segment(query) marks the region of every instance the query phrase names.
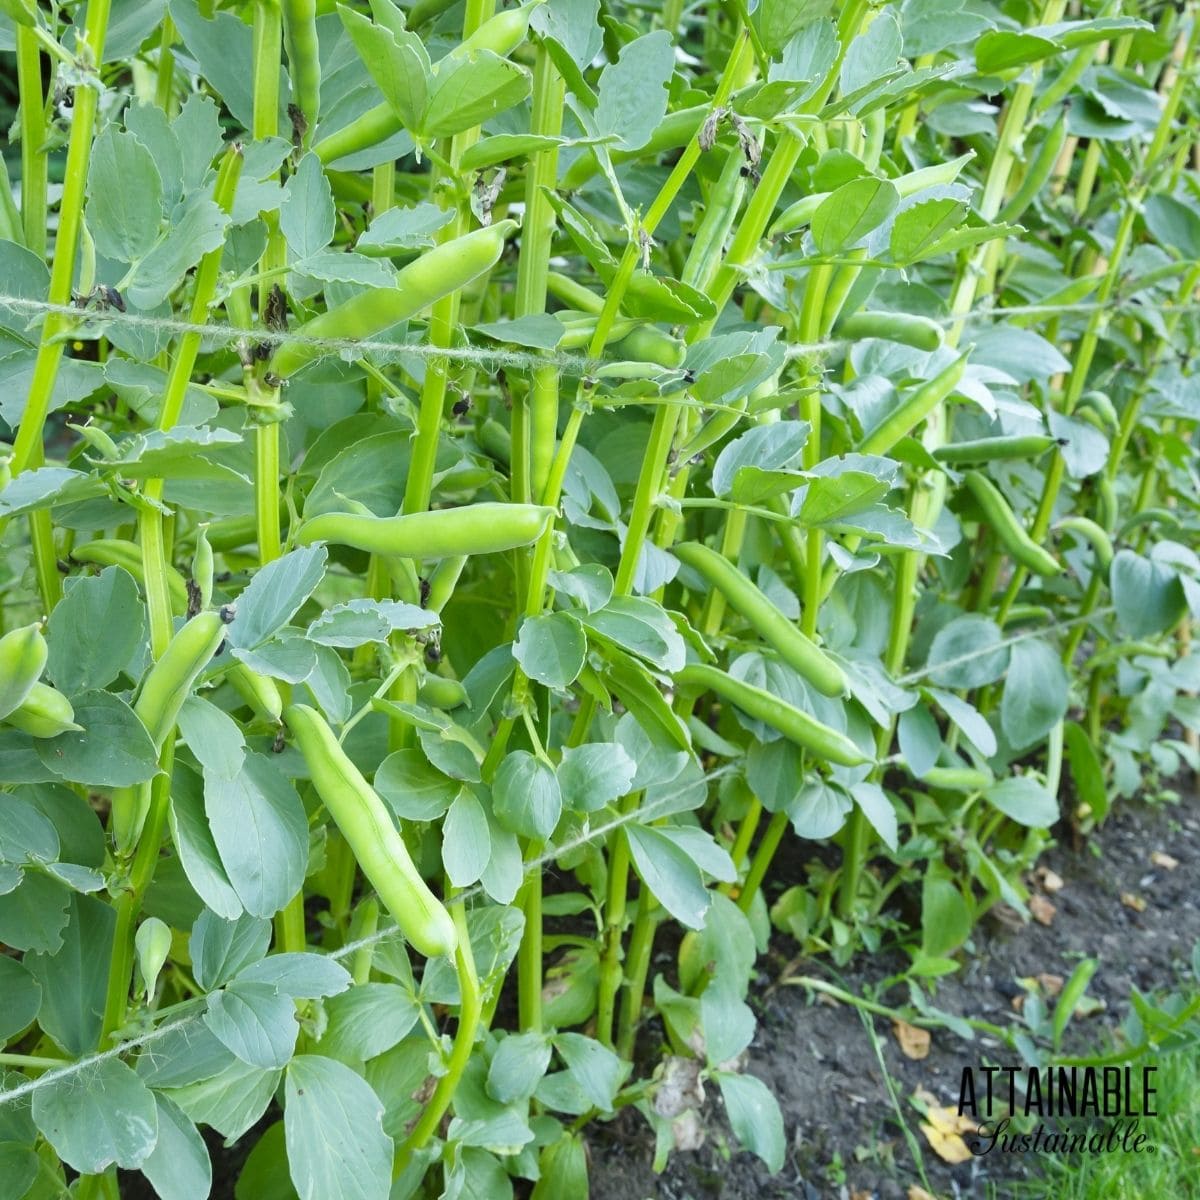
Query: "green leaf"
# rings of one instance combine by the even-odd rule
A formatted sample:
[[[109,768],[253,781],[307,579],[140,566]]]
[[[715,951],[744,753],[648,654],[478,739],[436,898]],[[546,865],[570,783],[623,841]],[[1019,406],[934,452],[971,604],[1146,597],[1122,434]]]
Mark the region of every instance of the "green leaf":
[[[549,1065],[552,1051],[550,1042],[543,1033],[535,1031],[507,1035],[500,1041],[489,1067],[486,1086],[488,1094],[500,1104],[510,1104],[532,1096]]]
[[[990,30],[982,35],[975,44],[975,62],[977,70],[982,74],[996,74],[1052,56],[1059,52],[1059,43],[1051,39],[1031,32],[1010,30]]]
[[[577,1033],[564,1033],[554,1037],[554,1047],[567,1066],[575,1083],[595,1108],[602,1112],[611,1112],[617,1094],[630,1068],[610,1049],[593,1039]]]
[[[887,793],[877,784],[867,781],[861,781],[852,785],[849,790],[851,795],[881,840],[895,853],[898,845],[898,824],[896,810]]]
[[[951,620],[939,630],[931,643],[926,662],[926,673],[933,682],[945,688],[969,689],[993,682],[1004,674],[1009,662],[1009,648],[997,645],[1003,640],[999,627],[990,618],[976,614],[968,614]]]
[[[850,94],[872,83],[894,69],[901,55],[902,45],[900,26],[891,10],[883,10],[878,12],[866,29],[851,41],[842,64],[840,75],[840,86],[843,94]]]
[[[102,570],[99,575],[78,577],[65,581],[63,600],[51,612],[47,626],[49,649],[47,672],[55,687],[68,696],[110,684],[130,662],[136,649],[145,639],[144,609],[133,577],[122,568],[111,566]],[[98,630],[104,630],[104,637],[95,636]]]
[[[1062,718],[1066,711],[1068,700],[1068,679],[1059,654],[1047,643],[1039,639],[1028,639],[1013,644],[1001,704],[1001,726],[1010,745],[1014,750],[1023,750],[1043,738]]]
[[[246,966],[262,958],[270,941],[271,927],[268,921],[246,914],[233,921],[225,921],[206,909],[194,924],[189,941],[189,951],[196,983],[206,991],[214,990],[235,976]]]
[[[59,857],[60,847],[58,835],[53,823],[29,801],[16,795],[5,794],[0,797],[0,861],[18,864],[35,861],[54,862]]]
[[[1186,260],[1200,260],[1200,217],[1192,207],[1164,193],[1158,193],[1147,198],[1143,211],[1143,217],[1150,232],[1157,242],[1165,249],[1173,251]]]
[[[307,999],[331,996],[344,992],[351,984],[351,976],[345,968],[325,955],[305,952],[285,952],[270,955],[242,969],[237,976],[238,981],[268,984],[280,992],[295,999]]]
[[[246,912],[259,917],[271,917],[295,895],[303,883],[308,861],[308,824],[304,808],[294,787],[269,758],[256,753],[247,753],[241,772],[233,778],[204,773],[204,806],[223,867]]]
[[[1186,608],[1186,600],[1176,572],[1162,564],[1141,556],[1131,550],[1123,549],[1114,556],[1110,569],[1109,581],[1119,627],[1130,637],[1141,638],[1165,632],[1181,618]]]
[[[742,472],[752,468],[764,472],[775,472],[791,467],[798,462],[812,427],[805,421],[782,421],[771,424],[758,425],[727,444],[718,456],[712,471],[712,491],[717,496],[727,496],[732,493]],[[793,486],[798,486],[804,480],[797,474]]]
[[[32,1116],[38,1128],[63,1161],[83,1175],[101,1174],[113,1163],[127,1170],[139,1168],[153,1151],[158,1139],[158,1114],[154,1096],[126,1063],[112,1057],[83,1067],[72,1076],[55,1080],[33,1093]]]
[[[526,751],[518,750],[505,757],[496,773],[492,790],[493,810],[498,821],[505,828],[522,837],[548,839],[557,825],[562,811],[562,797],[557,776],[550,765]]]
[[[238,1139],[259,1120],[275,1094],[281,1075],[278,1070],[263,1070],[235,1060],[216,1074],[184,1087],[169,1090],[169,1096],[195,1123],[210,1125],[230,1141]]]
[[[210,1031],[243,1062],[263,1069],[284,1067],[291,1058],[299,1031],[293,999],[267,983],[245,982],[239,979],[210,994],[203,1020]]]
[[[527,619],[521,624],[517,640],[513,646],[513,656],[528,677],[548,687],[564,690],[575,681],[583,667],[587,650],[587,640],[579,620],[569,612],[559,612]]]
[[[487,50],[479,50],[465,58],[457,58],[450,63],[439,63],[420,127],[424,136],[432,138],[448,137],[480,124],[521,103],[529,94],[531,83],[529,71]]]
[[[668,99],[666,87],[674,68],[675,55],[671,35],[665,30],[657,30],[635,39],[624,46],[617,61],[606,66],[600,76],[597,87],[598,101],[591,121],[598,136],[612,136],[621,148],[635,151],[646,144],[666,113]]]
[[[940,729],[929,709],[918,705],[900,714],[897,727],[898,739],[901,752],[910,771],[917,778],[922,778],[937,762],[943,747]]]
[[[140,309],[151,309],[162,303],[190,269],[198,263],[204,255],[220,247],[231,218],[207,196],[196,193],[179,204],[155,244],[136,266],[126,286],[127,297]]]
[[[149,733],[127,703],[113,694],[98,690],[90,690],[72,697],[76,725],[83,727],[48,739],[38,739],[37,751],[45,765],[63,779],[98,787],[126,787],[149,780],[158,772],[157,753]]]
[[[482,875],[491,857],[491,843],[487,815],[475,795],[467,788],[462,788],[448,810],[442,829],[442,859],[448,877],[455,887],[464,888],[476,882]]]
[[[914,203],[897,213],[889,237],[889,253],[897,263],[908,265],[942,252],[942,243],[961,223],[968,211],[968,205],[963,200],[942,197]]]
[[[381,763],[374,780],[375,789],[399,818],[417,821],[435,821],[444,814],[459,792],[460,784],[449,778],[430,764],[419,749],[405,749],[391,754]]]
[[[939,862],[931,863],[923,878],[921,919],[922,949],[927,957],[939,957],[957,949],[970,935],[972,920],[961,892],[945,867]]]
[[[1060,814],[1057,799],[1046,790],[1044,786],[1028,775],[1017,775],[1001,780],[987,789],[983,794],[987,801],[1017,823],[1030,828],[1048,828],[1056,823]]]
[[[393,1144],[382,1128],[383,1106],[368,1084],[349,1068],[329,1058],[307,1055],[296,1057],[287,1069],[284,1118],[290,1175],[301,1200],[386,1200],[390,1192]]]
[[[538,1162],[539,1178],[532,1191],[530,1200],[564,1200],[569,1197],[582,1197],[588,1195],[588,1170],[586,1153],[582,1137],[565,1131],[559,1139],[543,1147]]]
[[[68,925],[71,893],[57,881],[45,875],[30,873],[21,878],[17,868],[11,868],[7,886],[11,886],[11,877],[15,872],[20,880],[16,887],[0,895],[0,942],[19,950],[56,954],[63,944],[63,930]],[[27,962],[32,969],[35,962]]]
[[[1100,757],[1083,727],[1072,720],[1064,723],[1064,738],[1071,774],[1079,799],[1090,808],[1092,816],[1099,822],[1104,820],[1109,809],[1108,793]]]
[[[355,244],[360,252],[388,252],[397,250],[422,249],[435,245],[435,234],[453,219],[455,210],[442,208],[428,201],[422,201],[410,207],[393,207],[375,216]]]
[[[995,734],[988,722],[975,707],[953,693],[937,688],[929,688],[929,695],[942,709],[950,719],[985,758],[990,758],[996,753],[997,745]]]
[[[396,984],[369,982],[353,987],[325,1003],[328,1026],[318,1045],[321,1054],[350,1063],[363,1062],[383,1054],[401,1042],[415,1026],[420,1016],[419,1005],[409,990]]]
[[[647,598],[639,597],[615,596],[604,609],[581,617],[583,625],[591,632],[644,659],[664,671],[673,672],[682,668],[687,658],[682,636],[661,605]]]
[[[229,639],[232,646],[248,649],[258,647],[291,619],[320,583],[324,575],[327,552],[323,546],[295,550],[269,563],[256,573],[250,583],[238,598],[236,618],[229,627]]]
[[[788,811],[794,829],[798,836],[814,840],[830,837],[841,829],[852,806],[850,798],[842,788],[824,780],[816,780],[802,785]]]
[[[294,258],[305,259],[326,247],[334,237],[335,213],[331,187],[325,176],[320,160],[310,152],[301,159],[295,171],[288,179],[279,213],[279,227]]]
[[[604,608],[612,598],[614,590],[614,581],[611,572],[601,564],[592,563],[579,566],[567,572],[551,571],[548,578],[549,584],[555,591],[568,596],[590,613],[594,613]]]
[[[565,749],[557,774],[564,803],[567,808],[577,812],[594,812],[613,802],[630,790],[637,770],[636,764],[618,743],[590,743]]]
[[[242,771],[245,758],[245,740],[236,722],[213,703],[197,695],[191,695],[185,701],[179,713],[178,722],[180,734],[206,773],[215,777],[232,780]]]
[[[736,1059],[749,1045],[753,1037],[756,1023],[753,1012],[740,995],[736,984],[716,976],[701,995],[700,1009],[705,1038],[705,1052],[710,1066],[718,1066]]]
[[[178,762],[174,771],[171,796],[172,800],[168,817],[172,836],[184,873],[195,891],[216,916],[231,921],[242,915],[244,908],[225,871],[204,809],[203,786],[200,776]]]
[[[812,219],[812,234],[818,250],[822,255],[833,255],[854,246],[890,217],[899,203],[899,194],[891,182],[864,176],[849,182],[834,190],[818,208]]]
[[[762,1081],[753,1076],[718,1072],[717,1079],[731,1127],[740,1144],[759,1156],[772,1173],[779,1171],[783,1166],[786,1150],[782,1116],[774,1096]]]
[[[6,1042],[24,1029],[36,1018],[41,1004],[42,987],[20,960],[6,956],[0,956],[0,1042]]]
[[[553,349],[561,340],[564,333],[563,324],[554,315],[543,313],[523,316],[515,319],[481,323],[472,327],[473,331],[500,342],[535,349]]]
[[[160,1093],[154,1096],[157,1109],[158,1138],[154,1149],[142,1164],[141,1170],[162,1200],[207,1200],[212,1187],[212,1166],[207,1147],[192,1121],[172,1101]]]
[[[109,123],[93,143],[87,181],[87,214],[88,228],[100,253],[119,262],[132,263],[147,254],[156,241],[162,216],[162,182],[152,154],[133,133],[121,131]]]
[[[692,930],[701,928],[711,900],[699,869],[689,855],[658,830],[638,824],[624,826],[634,867],[642,881],[653,895],[673,917]]]
[[[406,129],[423,133],[422,118],[426,107],[429,88],[431,66],[425,47],[416,36],[406,31],[397,31],[372,22],[346,5],[338,5],[338,11],[346,30],[379,90],[401,119]]]

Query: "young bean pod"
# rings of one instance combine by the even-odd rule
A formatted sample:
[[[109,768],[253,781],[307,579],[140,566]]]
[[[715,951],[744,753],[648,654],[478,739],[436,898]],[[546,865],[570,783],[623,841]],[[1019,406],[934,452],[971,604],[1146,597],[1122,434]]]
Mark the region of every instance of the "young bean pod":
[[[321,78],[321,71],[316,23],[317,8],[316,0],[282,0],[282,12],[285,40],[294,101],[303,116],[306,129],[301,143],[305,146],[309,145],[319,114]]]
[[[318,712],[302,704],[288,707],[285,718],[308,767],[316,791],[352,851],[365,876],[395,920],[402,934],[422,954],[433,957],[450,954],[458,945],[458,935],[451,917],[422,879],[388,810],[340,745],[332,730]]]
[[[496,553],[532,544],[540,538],[555,511],[545,506],[494,502],[385,518],[344,513],[325,513],[302,523],[296,539],[305,546],[319,541],[345,545],[376,554],[428,560]]]
[[[964,372],[969,350],[954,360],[936,376],[919,387],[865,436],[858,449],[861,454],[886,454],[934,410],[956,387]]]
[[[23,703],[39,680],[47,662],[48,647],[38,622],[11,631],[0,638],[0,718],[6,717]]]
[[[894,312],[872,311],[862,311],[844,318],[836,328],[837,336],[851,340],[870,339],[887,340],[922,350],[932,352],[942,344],[943,329],[937,322],[922,316]]]
[[[823,724],[808,714],[769,692],[738,679],[716,668],[702,664],[690,664],[674,675],[676,683],[683,691],[711,691],[731,703],[751,717],[768,725],[789,740],[807,750],[818,760],[850,767],[867,764],[872,760],[846,735]]]
[[[937,448],[932,452],[937,461],[953,465],[1019,459],[1036,459],[1058,444],[1058,439],[1045,435],[1024,435],[988,438],[952,443]]]
[[[1008,503],[993,483],[986,476],[971,470],[963,478],[979,506],[988,525],[1014,560],[1039,576],[1048,577],[1061,574],[1062,568],[1052,555],[1033,540],[1019,522]]]
[[[68,731],[81,728],[74,722],[74,711],[68,699],[50,686],[35,682],[22,702],[4,718],[11,725],[36,738],[51,738]]]
[[[673,553],[684,563],[700,573],[708,584],[722,593],[734,611],[743,617],[779,654],[782,659],[825,695],[842,696],[847,688],[846,678],[840,667],[775,606],[761,590],[724,556],[703,544],[692,542],[673,546]]]
[[[213,657],[224,639],[225,623],[218,612],[201,612],[180,628],[146,676],[133,709],[149,731],[157,749],[161,748],[176,723],[179,712],[201,672]]]
[[[1051,122],[1027,171],[1016,192],[997,214],[997,223],[1008,224],[1018,221],[1048,181],[1064,145],[1067,134],[1067,123],[1065,116]]]
[[[413,317],[440,298],[462,288],[494,266],[502,254],[507,238],[519,227],[515,221],[503,220],[436,246],[398,272],[394,286],[370,288],[302,325],[297,332],[298,340],[279,346],[269,365],[269,371],[284,380],[328,351],[315,343],[321,339],[354,340],[369,338]]]
[[[145,589],[145,571],[140,547],[131,542],[115,539],[95,539],[76,545],[71,552],[72,560],[79,563],[88,563],[104,566],[119,566],[128,572]],[[166,569],[167,585],[173,612],[177,615],[186,612],[188,600],[186,583],[181,573],[168,563]]]
[[[1072,516],[1061,519],[1056,525],[1056,529],[1074,534],[1091,545],[1095,553],[1098,564],[1104,571],[1108,570],[1114,556],[1114,548],[1110,535],[1094,521],[1084,516]]]

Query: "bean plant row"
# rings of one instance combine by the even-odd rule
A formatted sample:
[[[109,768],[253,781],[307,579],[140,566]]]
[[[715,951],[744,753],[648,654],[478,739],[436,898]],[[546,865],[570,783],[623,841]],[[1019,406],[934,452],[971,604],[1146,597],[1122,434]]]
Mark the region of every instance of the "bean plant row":
[[[10,1198],[143,1196],[138,1171],[163,1200],[274,1196],[321,1200],[588,1195],[590,1128],[619,1118],[642,1124],[657,1169],[708,1134],[782,1168],[794,1134],[753,1066],[756,964],[773,936],[840,967],[856,954],[900,950],[909,1000],[932,1013],[938,977],[961,969],[977,921],[999,903],[1029,920],[1027,877],[1053,836],[1083,838],[1118,804],[1199,764],[1200,662],[1188,640],[1200,603],[1194,444],[1200,248],[1196,6],[1140,0],[713,0],[539,0],[503,9],[490,0],[13,0],[0,6],[0,52],[19,104],[0,181],[0,415],[9,431],[0,499],[0,1188]]]

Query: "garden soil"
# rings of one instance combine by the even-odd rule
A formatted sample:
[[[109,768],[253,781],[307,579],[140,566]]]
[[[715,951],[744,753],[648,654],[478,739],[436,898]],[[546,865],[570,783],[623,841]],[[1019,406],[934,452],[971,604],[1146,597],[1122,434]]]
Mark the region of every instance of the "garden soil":
[[[923,1186],[860,1011],[786,982],[797,975],[835,979],[820,961],[797,961],[787,938],[777,936],[748,998],[760,1018],[747,1069],[770,1085],[782,1107],[788,1150],[783,1170],[773,1177],[751,1153],[734,1152],[715,1085],[706,1088],[706,1141],[700,1150],[674,1154],[664,1174],[652,1173],[653,1139],[646,1121],[633,1110],[589,1129],[592,1200],[903,1200],[912,1186]],[[1013,1001],[1026,993],[1018,980],[1045,974],[1068,978],[1081,957],[1095,957],[1100,964],[1087,992],[1104,1006],[1071,1027],[1076,1046],[1099,1047],[1128,1011],[1131,988],[1160,993],[1173,987],[1188,969],[1200,932],[1196,882],[1200,862],[1200,808],[1193,798],[1177,804],[1119,806],[1106,824],[1079,849],[1060,844],[1041,863],[1062,880],[1061,889],[1045,895],[1055,908],[1049,924],[1016,925],[989,916],[976,931],[964,970],[941,980],[934,1002],[940,1010],[1001,1025],[1019,1020]],[[929,1183],[938,1197],[1038,1196],[1041,1170],[1037,1156],[995,1152],[952,1167],[939,1159],[922,1135],[910,1096],[921,1087],[945,1104],[956,1105],[963,1067],[993,1062],[1019,1065],[1012,1051],[982,1036],[966,1042],[945,1029],[933,1029],[929,1056],[917,1062],[903,1055],[887,1017],[871,1018],[901,1111],[920,1147]],[[881,954],[853,963],[836,977],[839,985],[857,994],[904,968],[899,956]],[[780,891],[803,879],[801,858],[773,873],[772,885]],[[907,1001],[907,989],[900,986],[879,999],[898,1008]]]

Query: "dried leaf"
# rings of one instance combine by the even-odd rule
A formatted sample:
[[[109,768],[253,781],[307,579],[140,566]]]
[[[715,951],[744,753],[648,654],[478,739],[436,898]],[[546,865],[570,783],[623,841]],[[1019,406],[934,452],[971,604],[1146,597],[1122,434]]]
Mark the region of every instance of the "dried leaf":
[[[918,1185],[911,1185],[908,1189],[906,1195],[906,1200],[938,1200],[935,1196]]]
[[[1045,995],[1052,997],[1059,995],[1064,985],[1064,979],[1060,975],[1048,973],[1040,973],[1035,977]]]
[[[921,1060],[926,1058],[930,1052],[931,1042],[931,1036],[928,1030],[916,1027],[900,1019],[895,1019],[893,1023],[893,1032],[903,1054],[908,1058],[914,1060]]]
[[[1046,867],[1039,867],[1034,873],[1035,879],[1044,892],[1051,894],[1057,893],[1065,886],[1064,881],[1057,873]]]
[[[700,1076],[702,1064],[699,1060],[672,1055],[667,1057],[663,1064],[661,1077],[654,1098],[654,1110],[660,1117],[675,1118],[687,1110],[702,1107],[705,1095]]]
[[[1032,895],[1029,901],[1029,909],[1035,920],[1046,926],[1050,926],[1053,922],[1057,911],[1055,907],[1044,895]]]
[[[1152,864],[1168,871],[1173,871],[1180,865],[1179,860],[1164,852],[1155,850],[1150,856]]]
[[[1146,909],[1147,904],[1145,900],[1135,894],[1128,892],[1122,892],[1120,898],[1122,905],[1134,911],[1141,913]]]

